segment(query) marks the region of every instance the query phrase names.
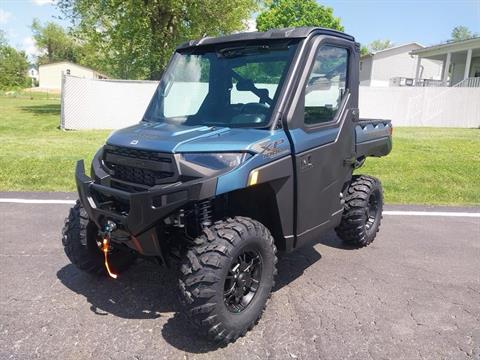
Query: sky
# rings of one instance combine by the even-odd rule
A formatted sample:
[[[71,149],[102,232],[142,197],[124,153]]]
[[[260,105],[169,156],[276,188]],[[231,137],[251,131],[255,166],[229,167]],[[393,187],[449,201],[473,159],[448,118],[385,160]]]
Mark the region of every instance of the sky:
[[[448,40],[452,29],[456,26],[461,25],[467,26],[472,31],[480,34],[480,0],[345,0],[322,0],[318,3],[332,7],[334,11],[334,15],[340,17],[346,32],[352,35],[363,44],[367,44],[376,39],[388,39],[397,45],[414,41],[426,46],[435,44]],[[32,36],[30,26],[34,18],[38,18],[41,22],[55,21],[65,26],[69,25],[66,20],[60,20],[61,13],[56,8],[52,0],[0,0],[0,29],[4,30],[11,45],[26,51],[30,55],[35,55],[37,51]]]

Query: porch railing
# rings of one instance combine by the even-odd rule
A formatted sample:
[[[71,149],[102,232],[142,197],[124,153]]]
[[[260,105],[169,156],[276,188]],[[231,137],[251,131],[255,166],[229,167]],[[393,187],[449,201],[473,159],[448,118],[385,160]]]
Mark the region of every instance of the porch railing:
[[[471,77],[473,78],[469,78],[465,79],[454,85],[454,87],[469,87],[476,88],[480,87],[480,77]]]
[[[446,80],[448,81],[429,79],[419,79],[415,82],[415,86],[420,87],[446,87],[450,86],[450,81]]]

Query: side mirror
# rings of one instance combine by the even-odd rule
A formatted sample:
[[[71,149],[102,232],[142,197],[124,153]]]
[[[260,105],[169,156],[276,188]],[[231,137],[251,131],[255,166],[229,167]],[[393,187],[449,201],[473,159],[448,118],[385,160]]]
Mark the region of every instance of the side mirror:
[[[332,84],[331,80],[322,76],[314,76],[308,81],[306,89],[306,94],[307,94],[313,91],[329,90],[330,89]]]
[[[236,85],[236,89],[239,91],[250,91],[253,89],[255,89],[255,85],[254,85],[253,81],[252,81],[248,79],[242,79],[238,81]]]

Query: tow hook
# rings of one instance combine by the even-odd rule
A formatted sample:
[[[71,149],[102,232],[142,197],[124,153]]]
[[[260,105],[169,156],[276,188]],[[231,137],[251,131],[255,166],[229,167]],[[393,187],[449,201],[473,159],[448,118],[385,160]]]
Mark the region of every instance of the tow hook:
[[[116,224],[112,221],[109,220],[105,226],[103,231],[102,234],[102,238],[101,249],[104,254],[104,261],[105,267],[110,277],[114,278],[115,280],[118,276],[118,275],[112,272],[109,266],[108,257],[109,252],[110,250],[110,246],[111,232],[115,230],[116,228]]]

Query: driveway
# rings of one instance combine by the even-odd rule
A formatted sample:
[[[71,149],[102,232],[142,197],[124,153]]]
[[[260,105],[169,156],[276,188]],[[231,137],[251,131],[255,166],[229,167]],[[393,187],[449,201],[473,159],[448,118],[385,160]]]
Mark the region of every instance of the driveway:
[[[480,217],[461,217],[385,215],[380,233],[374,243],[366,249],[354,250],[346,249],[332,232],[317,242],[281,258],[276,288],[260,323],[244,337],[224,348],[219,348],[197,337],[182,314],[176,299],[175,271],[161,269],[146,261],[140,261],[116,280],[92,277],[77,270],[64,255],[60,239],[60,230],[70,204],[34,204],[0,203],[0,359],[11,359],[246,359],[480,359]],[[418,206],[412,210],[480,212],[480,209],[427,209]],[[25,194],[26,197],[49,198],[49,194]],[[390,207],[389,210],[410,211],[409,207]],[[63,198],[74,198],[72,194],[62,194]]]

